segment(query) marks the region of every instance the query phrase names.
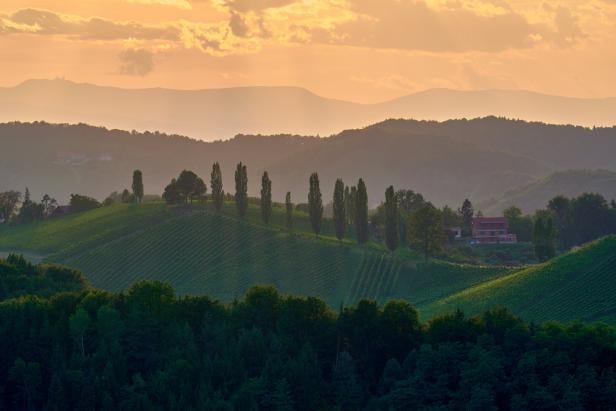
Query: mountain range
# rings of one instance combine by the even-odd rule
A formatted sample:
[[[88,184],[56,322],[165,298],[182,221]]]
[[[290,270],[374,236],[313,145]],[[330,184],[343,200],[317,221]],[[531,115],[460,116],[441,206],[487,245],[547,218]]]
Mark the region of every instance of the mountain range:
[[[267,134],[282,133],[316,135],[331,135],[345,129],[363,127],[390,118],[410,118],[442,121],[455,118],[476,118],[490,115],[560,124],[570,124],[586,126],[606,126],[615,124],[616,98],[586,99],[552,96],[526,91],[502,90],[460,91],[445,89],[432,89],[376,104],[362,104],[321,97],[305,89],[294,87],[246,87],[196,90],[150,89],[127,89],[75,83],[67,80],[28,80],[14,87],[0,88],[0,122],[17,121],[44,121],[56,123],[84,123],[127,130],[154,131],[184,135],[203,140],[229,139],[238,134]]]
[[[370,206],[378,205],[382,201],[385,188],[390,185],[417,191],[436,204],[456,207],[467,197],[475,203],[501,198],[506,192],[524,187],[557,172],[575,169],[601,169],[616,172],[616,128],[590,128],[563,126],[487,117],[482,119],[445,121],[389,120],[360,129],[347,130],[327,138],[280,135],[265,136],[239,135],[230,140],[206,142],[175,135],[121,131],[83,125],[61,125],[41,122],[0,124],[0,145],[2,149],[0,167],[0,190],[29,188],[35,200],[46,192],[65,203],[71,193],[87,194],[102,199],[111,192],[130,187],[133,169],[143,170],[146,193],[162,193],[165,185],[183,169],[191,169],[201,175],[208,184],[213,161],[222,163],[224,190],[234,192],[233,170],[239,161],[247,163],[250,195],[258,196],[262,172],[267,170],[273,182],[272,192],[275,200],[282,201],[286,192],[291,191],[294,203],[306,202],[309,174],[319,172],[325,204],[331,199],[335,178],[341,178],[348,184],[355,184],[360,176],[367,182]],[[579,190],[593,186],[587,181],[577,183]]]

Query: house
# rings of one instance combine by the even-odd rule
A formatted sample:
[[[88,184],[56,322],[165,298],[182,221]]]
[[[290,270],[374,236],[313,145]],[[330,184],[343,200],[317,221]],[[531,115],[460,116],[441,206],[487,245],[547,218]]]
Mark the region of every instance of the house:
[[[515,234],[510,234],[508,231],[508,220],[504,217],[475,217],[472,222],[472,244],[510,244],[517,243],[517,238]]]

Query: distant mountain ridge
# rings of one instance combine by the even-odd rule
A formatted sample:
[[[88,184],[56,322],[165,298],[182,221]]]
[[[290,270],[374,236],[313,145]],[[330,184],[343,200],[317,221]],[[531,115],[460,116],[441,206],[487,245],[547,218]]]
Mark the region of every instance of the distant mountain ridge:
[[[46,121],[56,123],[84,123],[127,130],[154,131],[185,135],[204,140],[228,139],[237,134],[273,134],[278,133],[320,135],[331,135],[346,129],[363,127],[390,118],[410,118],[442,121],[455,118],[476,118],[490,115],[559,124],[570,124],[588,126],[607,126],[616,124],[616,98],[592,99],[560,97],[525,91],[498,90],[462,91],[435,88],[378,104],[361,104],[321,97],[305,89],[294,87],[246,87],[194,90],[178,90],[158,88],[142,89],[126,89],[58,80],[28,80],[14,87],[0,88],[0,122],[17,121]]]
[[[385,188],[390,185],[417,191],[436,204],[458,207],[466,197],[477,204],[483,200],[500,198],[504,193],[530,184],[555,172],[571,169],[603,169],[616,172],[616,127],[591,129],[571,126],[558,126],[490,117],[476,120],[457,120],[442,122],[407,120],[388,120],[362,129],[348,130],[328,138],[305,137],[293,135],[256,136],[240,135],[226,141],[204,142],[180,136],[112,130],[84,125],[56,125],[45,123],[0,123],[0,190],[29,188],[35,199],[47,193],[65,202],[71,193],[87,194],[102,199],[112,191],[130,187],[130,178],[134,169],[143,170],[146,193],[162,193],[164,186],[183,169],[193,169],[209,183],[212,162],[221,162],[225,192],[234,191],[233,170],[240,160],[248,166],[249,194],[258,196],[262,172],[267,169],[273,182],[272,191],[275,200],[282,201],[286,192],[291,191],[294,203],[307,202],[308,177],[315,171],[319,173],[324,202],[330,201],[335,180],[341,178],[351,186],[361,177],[367,182],[370,206],[377,206],[383,199]]]

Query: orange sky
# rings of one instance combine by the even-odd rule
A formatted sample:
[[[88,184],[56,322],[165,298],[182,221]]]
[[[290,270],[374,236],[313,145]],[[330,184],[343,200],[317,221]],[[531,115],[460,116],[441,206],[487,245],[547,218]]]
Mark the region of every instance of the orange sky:
[[[64,77],[74,81],[128,87],[206,88],[253,85],[288,85],[304,87],[324,96],[361,102],[376,102],[429,88],[480,89],[492,88],[525,89],[559,95],[586,97],[616,96],[616,0],[519,1],[505,0],[88,0],[1,0],[0,10],[0,86],[12,86],[26,79]]]

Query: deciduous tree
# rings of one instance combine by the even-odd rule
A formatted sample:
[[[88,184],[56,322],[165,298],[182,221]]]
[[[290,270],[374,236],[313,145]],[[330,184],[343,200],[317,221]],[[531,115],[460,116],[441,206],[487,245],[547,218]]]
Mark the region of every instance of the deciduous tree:
[[[412,213],[407,224],[409,241],[411,245],[418,248],[424,255],[426,259],[441,249],[443,238],[443,232],[440,213],[432,204],[428,203],[416,211]]]

